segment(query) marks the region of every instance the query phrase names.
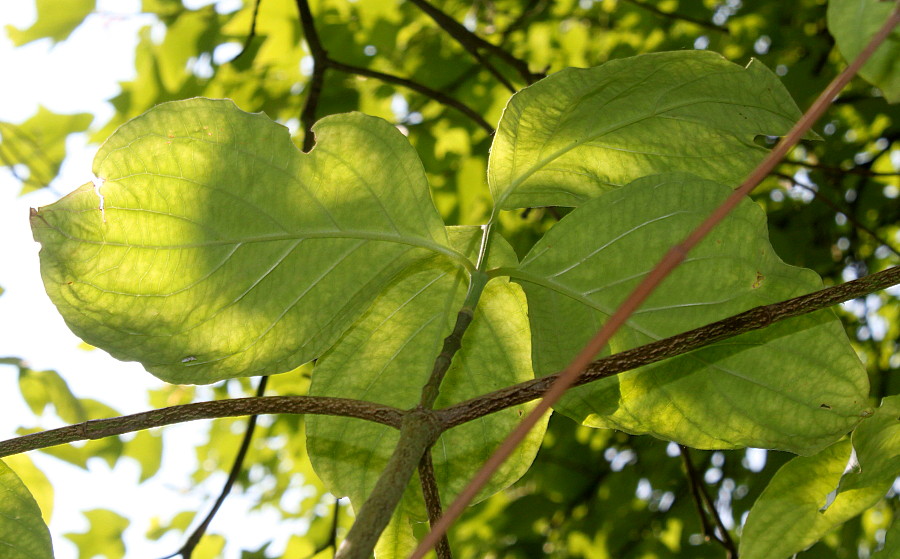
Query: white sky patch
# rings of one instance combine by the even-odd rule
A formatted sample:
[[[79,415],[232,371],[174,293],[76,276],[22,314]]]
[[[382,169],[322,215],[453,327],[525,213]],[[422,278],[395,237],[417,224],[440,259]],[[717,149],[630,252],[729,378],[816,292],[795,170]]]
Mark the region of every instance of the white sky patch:
[[[19,197],[21,185],[7,169],[0,169],[0,239],[0,284],[6,291],[0,298],[0,357],[22,357],[34,370],[53,369],[60,373],[76,396],[94,398],[111,405],[123,415],[148,410],[147,391],[164,385],[137,364],[117,361],[101,350],[84,351],[47,296],[39,273],[38,246],[29,227],[29,208],[47,205],[92,178],[92,162],[97,146],[88,144],[89,133],[72,135],[66,140],[67,158],[52,186]],[[140,14],[140,0],[98,0],[95,12],[65,41],[54,45],[46,38],[15,49],[4,31],[7,24],[24,30],[35,21],[34,1],[0,1],[0,71],[14,87],[3,88],[0,121],[19,123],[33,116],[39,105],[64,114],[87,112],[96,115],[91,129],[102,127],[115,111],[106,100],[120,92],[119,82],[134,79],[134,52],[140,27],[156,23],[154,15]],[[29,456],[50,479],[54,489],[55,505],[50,527],[57,557],[77,557],[78,549],[63,534],[88,530],[89,526],[81,511],[93,508],[107,508],[129,516],[131,524],[123,536],[130,556],[160,557],[182,546],[183,535],[171,532],[159,541],[149,541],[144,535],[156,516],[166,521],[181,510],[205,511],[224,481],[225,474],[217,475],[196,487],[189,475],[197,467],[194,446],[206,443],[208,426],[200,422],[166,427],[162,467],[156,476],[140,484],[136,461],[124,457],[112,471],[101,458],[91,458],[86,471],[37,451]],[[212,532],[229,534],[224,557],[238,557],[241,549],[257,549],[270,539],[275,540],[269,551],[284,547],[292,534],[304,533],[308,527],[297,522],[282,523],[277,512],[252,510],[261,496],[254,490],[233,493],[217,517]],[[0,440],[15,437],[17,429],[34,418],[19,394],[18,376],[14,367],[0,365]],[[62,420],[48,412],[41,427],[62,427]],[[220,0],[216,9],[233,9],[238,0]],[[92,181],[99,199],[103,181]]]

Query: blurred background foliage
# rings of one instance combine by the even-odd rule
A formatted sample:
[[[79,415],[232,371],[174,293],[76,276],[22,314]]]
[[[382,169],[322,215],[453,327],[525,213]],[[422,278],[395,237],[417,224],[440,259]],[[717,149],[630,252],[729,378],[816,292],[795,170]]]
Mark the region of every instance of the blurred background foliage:
[[[495,126],[511,93],[566,66],[595,66],[611,59],[663,50],[710,49],[741,65],[756,57],[777,73],[803,109],[845,65],[827,29],[825,0],[437,0],[432,5],[485,41],[504,49],[511,57],[477,44],[467,49],[421,9],[421,0],[317,0],[309,5],[321,43],[333,65],[326,68],[320,96],[310,101],[313,60],[295,0],[265,0],[186,5],[180,0],[142,0],[142,11],[156,18],[141,30],[135,60],[137,73],[110,101],[116,112],[107,122],[95,122],[90,114],[57,115],[43,108],[24,123],[0,123],[0,165],[12,168],[25,193],[46,186],[60,169],[67,135],[86,131],[99,144],[118,126],[161,102],[198,96],[231,98],[245,111],[261,111],[289,127],[298,146],[305,142],[304,109],[318,117],[353,109],[388,119],[405,132],[423,160],[438,208],[448,224],[480,224],[487,220],[491,203],[484,179],[491,134],[475,119],[402,83],[404,79],[451,96]],[[723,548],[705,541],[682,454],[674,443],[579,427],[566,417],[554,416],[534,468],[513,487],[469,510],[450,535],[459,557],[700,558],[725,556]],[[815,127],[823,141],[804,141],[757,190],[754,198],[768,212],[772,243],[786,262],[815,269],[831,285],[895,265],[900,245],[900,111],[864,80],[856,79]],[[330,557],[353,516],[347,503],[327,494],[306,457],[302,416],[262,417],[237,483],[238,489],[256,488],[261,497],[256,507],[274,510],[285,520],[307,519],[310,529],[291,538],[283,555],[273,555],[265,548],[243,551],[241,558]],[[736,540],[748,509],[788,454],[751,450],[722,452],[688,451],[698,485],[711,496],[726,528]],[[837,308],[870,375],[873,401],[900,392],[900,306],[895,289]],[[894,489],[879,505],[836,530],[800,558],[866,558],[881,546],[900,504]],[[94,400],[75,398],[57,372],[31,370],[22,362],[6,361],[19,368],[21,393],[37,418],[49,407],[67,422],[117,415],[115,410]],[[162,436],[145,432],[123,440],[116,438],[45,451],[83,468],[88,456],[101,456],[111,465],[125,455],[139,460],[143,480],[155,474],[162,449]],[[17,46],[45,38],[60,42],[96,10],[93,0],[37,1],[39,18],[32,28],[5,30]],[[210,421],[208,442],[197,447],[196,483],[230,467],[242,439],[246,418]],[[113,511],[89,510],[84,513],[95,528],[84,534],[67,534],[85,556],[123,557],[120,534],[128,520]],[[501,215],[502,231],[521,254],[566,212],[566,208],[535,208]],[[153,407],[253,394],[255,383],[242,378],[208,388],[173,386],[149,394]],[[53,491],[26,457],[10,462],[28,483],[48,516]],[[309,382],[309,366],[271,378],[266,394],[304,394]],[[165,510],[146,537],[156,540],[169,531],[187,532],[198,512]],[[193,557],[219,557],[225,537],[207,536]],[[369,69],[398,79],[379,79],[353,69]]]

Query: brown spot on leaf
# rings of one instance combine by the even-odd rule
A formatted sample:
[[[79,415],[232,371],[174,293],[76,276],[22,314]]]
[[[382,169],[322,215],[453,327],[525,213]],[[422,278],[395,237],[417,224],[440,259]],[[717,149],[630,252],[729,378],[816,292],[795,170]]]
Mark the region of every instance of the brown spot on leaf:
[[[824,403],[820,405],[820,408],[829,410],[832,409],[831,406]]]
[[[763,279],[764,281],[765,276],[758,271],[757,271],[755,280],[751,287],[754,289],[758,289],[762,283]]]

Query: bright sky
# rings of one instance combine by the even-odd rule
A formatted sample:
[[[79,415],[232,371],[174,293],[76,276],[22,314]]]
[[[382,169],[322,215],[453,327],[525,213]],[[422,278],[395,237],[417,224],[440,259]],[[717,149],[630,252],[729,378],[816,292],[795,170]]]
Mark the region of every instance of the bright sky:
[[[63,376],[76,396],[93,398],[115,407],[123,414],[147,410],[146,390],[163,384],[137,364],[119,362],[100,350],[88,352],[78,348],[80,341],[70,332],[44,292],[39,273],[38,245],[33,241],[28,223],[29,208],[45,205],[91,179],[91,161],[97,146],[87,146],[84,137],[70,138],[67,159],[60,175],[49,188],[19,198],[20,185],[6,169],[0,171],[0,285],[7,291],[0,297],[0,357],[23,357],[34,370],[54,369]],[[133,77],[133,52],[139,27],[154,23],[154,17],[139,14],[140,0],[97,0],[97,11],[65,42],[52,47],[49,40],[36,42],[14,50],[4,31],[0,31],[0,75],[5,77],[0,94],[0,121],[22,122],[34,114],[39,104],[60,113],[90,112],[96,115],[94,126],[101,125],[113,112],[105,101],[118,91],[117,82]],[[192,488],[187,476],[196,465],[192,446],[204,440],[202,423],[167,428],[162,471],[154,478],[138,486],[139,470],[135,462],[124,458],[113,472],[99,458],[90,460],[88,473],[36,451],[28,455],[52,481],[55,493],[54,513],[50,526],[57,559],[77,558],[77,548],[62,534],[87,531],[90,526],[80,511],[98,508],[109,508],[133,520],[125,535],[128,557],[157,558],[174,552],[182,543],[179,537],[168,537],[156,543],[144,538],[153,516],[165,522],[180,511],[193,510],[205,514],[225,479],[223,474],[198,488]],[[246,512],[254,501],[233,494],[219,513],[210,531],[228,534],[229,541],[255,550],[271,537],[278,540],[269,550],[279,551],[292,531],[299,534],[302,526],[278,525],[274,515]],[[0,439],[12,438],[17,427],[30,422],[31,415],[18,393],[17,369],[0,365]],[[9,25],[25,29],[36,19],[32,1],[0,1],[0,30]],[[226,547],[226,557],[240,557],[238,545]],[[62,426],[60,420],[42,426]]]

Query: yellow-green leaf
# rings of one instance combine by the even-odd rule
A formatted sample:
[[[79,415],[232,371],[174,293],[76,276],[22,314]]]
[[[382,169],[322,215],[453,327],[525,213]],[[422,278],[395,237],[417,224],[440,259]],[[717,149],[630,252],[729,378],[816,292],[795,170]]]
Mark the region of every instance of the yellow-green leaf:
[[[640,177],[663,172],[683,171],[728,184],[739,182],[768,151],[753,142],[757,135],[784,135],[801,114],[778,78],[757,60],[743,68],[710,51],[681,51],[649,54],[615,60],[590,69],[568,68],[515,94],[505,109],[491,148],[489,167],[489,184],[497,209],[543,206],[575,206],[606,191],[620,187]]]
[[[49,530],[43,520],[41,511],[28,489],[14,471],[2,461],[0,461],[0,546],[4,559],[50,559],[54,558]]]
[[[697,448],[734,448],[744,446],[785,449],[809,455],[834,442],[869,413],[867,375],[834,314],[828,310],[788,320],[690,353],[574,389],[555,408],[591,426],[618,429],[637,434],[650,434]],[[688,175],[672,174],[647,177],[587,202],[560,221],[527,254],[518,268],[508,272],[523,286],[528,298],[536,372],[542,376],[562,369],[675,243],[682,239],[731,193],[730,187]],[[778,302],[822,288],[821,280],[812,271],[784,264],[769,244],[764,211],[747,199],[688,255],[687,259],[657,288],[610,344],[614,352],[626,350],[731,316],[757,306]]]
[[[412,263],[435,254],[458,267],[472,267],[467,259],[451,248],[430,196],[420,161],[404,136],[386,121],[356,113],[332,116],[316,124],[317,144],[309,155],[296,150],[286,129],[262,115],[243,112],[228,101],[195,99],[162,104],[124,125],[101,147],[94,161],[95,183],[88,183],[56,203],[40,209],[31,216],[35,238],[42,244],[41,268],[46,290],[72,330],[87,342],[104,349],[119,359],[140,361],[150,372],[172,383],[210,383],[224,378],[281,373],[321,355],[397,274]]]

